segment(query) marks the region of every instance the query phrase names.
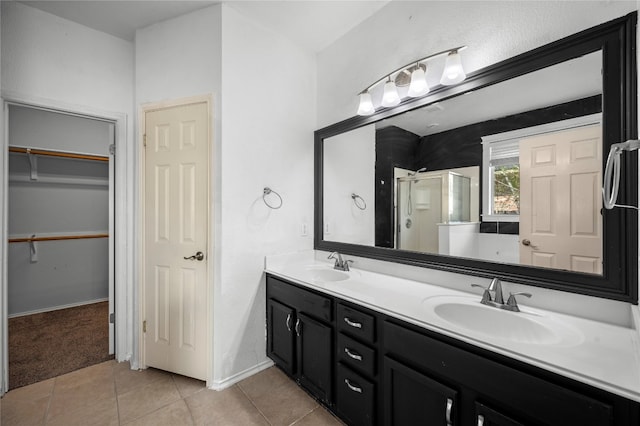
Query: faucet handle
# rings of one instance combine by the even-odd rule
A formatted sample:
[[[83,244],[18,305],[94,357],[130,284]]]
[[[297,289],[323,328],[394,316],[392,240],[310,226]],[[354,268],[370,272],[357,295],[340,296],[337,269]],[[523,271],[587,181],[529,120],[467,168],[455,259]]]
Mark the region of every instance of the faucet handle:
[[[476,287],[480,288],[484,290],[482,298],[481,303],[486,304],[487,302],[491,302],[491,295],[489,291],[489,288],[478,284],[471,284],[471,287]]]
[[[334,266],[335,270],[336,269],[342,268],[343,264],[341,256],[339,252],[335,251],[334,251],[326,258],[329,259],[335,259]]]
[[[519,312],[520,311],[515,296],[524,296],[528,298],[529,298],[533,297],[531,293],[523,292],[517,292],[513,293],[510,293],[509,297],[506,305],[511,308],[509,309],[515,312]]]
[[[349,267],[349,263],[352,263],[353,265],[354,261],[353,260],[345,259],[343,262],[343,270],[348,272],[350,270]]]

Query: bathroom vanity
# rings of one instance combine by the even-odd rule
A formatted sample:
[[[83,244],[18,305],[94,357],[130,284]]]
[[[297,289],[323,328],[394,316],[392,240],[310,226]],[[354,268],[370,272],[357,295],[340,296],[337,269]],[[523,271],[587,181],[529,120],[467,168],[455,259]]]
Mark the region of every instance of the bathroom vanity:
[[[448,425],[640,425],[640,344],[637,330],[526,307],[516,313],[480,305],[479,295],[356,269],[346,272],[334,270],[332,263],[300,258],[267,263],[267,351],[270,358],[297,383],[349,425],[406,425],[423,424]]]

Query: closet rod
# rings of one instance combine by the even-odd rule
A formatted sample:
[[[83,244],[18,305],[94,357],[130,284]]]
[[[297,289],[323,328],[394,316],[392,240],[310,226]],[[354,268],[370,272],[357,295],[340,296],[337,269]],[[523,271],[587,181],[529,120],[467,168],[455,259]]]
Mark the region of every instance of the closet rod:
[[[94,155],[80,154],[61,152],[43,150],[39,149],[35,149],[14,147],[9,147],[9,152],[20,153],[29,153],[39,155],[79,159],[97,161],[109,162],[109,157]]]
[[[109,237],[109,234],[98,234],[76,235],[67,235],[53,236],[37,237],[15,238],[10,238],[8,243],[13,243],[28,242],[64,240],[84,239],[107,238]]]

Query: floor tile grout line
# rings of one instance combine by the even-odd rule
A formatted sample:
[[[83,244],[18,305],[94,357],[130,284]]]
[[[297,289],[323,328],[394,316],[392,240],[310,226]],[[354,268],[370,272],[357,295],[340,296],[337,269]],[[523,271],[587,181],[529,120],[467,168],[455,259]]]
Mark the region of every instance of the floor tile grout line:
[[[112,378],[113,382],[115,399],[116,405],[116,410],[118,425],[121,426],[120,415],[119,401],[118,394],[118,390],[116,376],[117,371],[116,367],[118,362],[117,360],[116,362],[112,367]]]
[[[235,385],[247,399],[251,404],[265,420],[270,426],[274,426],[273,424],[254,402],[250,397],[239,384]]]
[[[170,377],[174,385],[179,396],[179,398],[157,408],[145,414],[134,418],[129,420],[124,424],[135,422],[133,421],[139,420],[160,410],[165,408],[174,403],[180,400],[184,400],[178,388],[178,387],[173,379],[173,374],[170,374]],[[119,425],[123,426],[123,425],[118,417]],[[154,383],[153,382],[148,384],[140,387],[147,386]],[[127,393],[132,391],[128,391]],[[116,398],[117,401],[117,395]]]
[[[175,374],[172,374],[171,376],[175,386],[181,398],[181,399],[187,408],[189,415],[191,419],[191,424],[195,426],[196,424],[191,408],[188,403],[185,396],[182,393],[175,379]],[[197,393],[201,391],[202,389],[193,393],[192,395]],[[206,390],[206,386],[205,384],[205,388]]]
[[[317,407],[312,408],[311,411],[310,411],[303,415],[299,418],[293,421],[289,426],[293,426],[298,423],[303,419],[312,413],[317,409],[321,407],[319,404],[315,406]]]
[[[56,385],[58,380],[57,377],[54,377],[52,386],[47,405],[45,412],[43,421],[43,425],[47,426],[46,425],[48,422],[48,418],[49,412],[54,395],[55,389],[56,389]]]

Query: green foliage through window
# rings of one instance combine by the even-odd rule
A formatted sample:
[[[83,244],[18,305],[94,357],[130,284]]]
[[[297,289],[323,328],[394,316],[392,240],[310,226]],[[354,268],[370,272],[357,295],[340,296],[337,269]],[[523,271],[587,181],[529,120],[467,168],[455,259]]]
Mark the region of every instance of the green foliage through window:
[[[520,199],[520,171],[518,163],[513,165],[495,166],[493,176],[494,176],[493,185],[494,191],[493,196],[493,214],[514,215],[519,215]]]

